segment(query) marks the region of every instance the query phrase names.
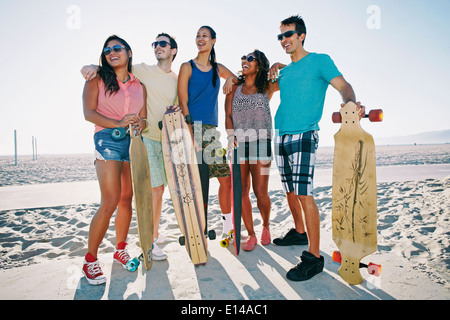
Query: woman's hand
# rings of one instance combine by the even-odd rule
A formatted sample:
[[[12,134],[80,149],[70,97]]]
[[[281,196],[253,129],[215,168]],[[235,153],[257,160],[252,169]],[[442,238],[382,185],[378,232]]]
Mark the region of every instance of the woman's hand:
[[[86,65],[81,69],[81,73],[83,77],[84,77],[86,81],[89,81],[93,79],[97,76],[98,67],[94,65]]]
[[[228,149],[230,150],[235,148],[238,147],[239,144],[238,143],[235,135],[234,134],[229,136],[228,135],[227,141],[228,139]]]
[[[139,125],[140,120],[141,120],[138,115],[134,114],[127,114],[119,121],[118,126],[120,127],[127,128],[130,124],[134,127]]]
[[[279,63],[274,63],[270,69],[269,68],[268,75],[268,81],[272,81],[273,82],[277,81],[279,70]]]
[[[234,77],[228,77],[223,87],[223,93],[226,95],[232,92],[233,88],[233,81]]]

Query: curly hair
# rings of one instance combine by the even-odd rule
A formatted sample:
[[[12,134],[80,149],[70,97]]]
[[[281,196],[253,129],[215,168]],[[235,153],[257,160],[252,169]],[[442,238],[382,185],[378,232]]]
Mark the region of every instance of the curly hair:
[[[270,66],[269,60],[267,58],[265,54],[257,49],[256,48],[253,52],[254,56],[255,55],[258,66],[258,70],[255,81],[255,85],[258,93],[264,94],[267,90],[269,86],[269,82],[267,78],[267,74],[269,70]],[[241,74],[238,79],[238,85],[244,84],[245,80],[245,76]]]

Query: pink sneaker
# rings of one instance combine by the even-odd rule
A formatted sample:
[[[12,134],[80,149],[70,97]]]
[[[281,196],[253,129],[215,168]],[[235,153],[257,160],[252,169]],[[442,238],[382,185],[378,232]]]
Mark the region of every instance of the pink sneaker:
[[[254,250],[255,246],[256,246],[257,242],[256,236],[249,236],[247,241],[243,246],[242,248],[246,251],[250,251]]]
[[[103,273],[99,264],[98,260],[93,257],[89,252],[85,257],[84,264],[83,262],[82,272],[89,284],[93,285],[97,285],[105,283],[107,279],[106,278],[103,274]]]
[[[140,263],[138,259],[134,258],[134,259],[131,258],[128,253],[126,248],[128,243],[124,242],[120,242],[122,243],[119,243],[116,250],[115,250],[113,258],[117,261],[122,264],[123,268],[127,270],[132,272],[136,270],[138,267]]]
[[[261,244],[263,245],[267,245],[271,243],[271,237],[269,229],[267,229],[263,227],[261,238]]]

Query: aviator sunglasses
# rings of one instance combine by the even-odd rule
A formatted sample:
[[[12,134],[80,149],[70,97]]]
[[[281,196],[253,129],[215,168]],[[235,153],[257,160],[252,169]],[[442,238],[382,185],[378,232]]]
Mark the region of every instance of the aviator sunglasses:
[[[241,57],[242,62],[243,61],[247,60],[249,62],[253,62],[251,61],[256,60],[256,57],[251,55],[247,56],[245,56],[245,55]]]
[[[170,45],[170,43],[164,40],[160,41],[156,41],[152,43],[152,47],[155,49],[156,49],[158,45],[163,48],[164,48],[168,45]]]
[[[103,49],[103,52],[105,56],[108,56],[113,51],[117,53],[119,53],[123,50],[121,49],[126,49],[126,47],[125,46],[115,45],[111,48],[112,47],[107,47]]]
[[[292,37],[295,33],[300,34],[302,33],[295,31],[290,30],[292,31],[286,31],[285,33],[281,34],[280,33],[277,37],[278,41],[280,41],[284,38],[283,37],[289,38]]]

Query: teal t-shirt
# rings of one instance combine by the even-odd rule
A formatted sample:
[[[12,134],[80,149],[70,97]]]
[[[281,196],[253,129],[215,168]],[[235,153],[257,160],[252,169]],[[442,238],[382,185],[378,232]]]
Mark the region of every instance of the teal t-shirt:
[[[278,135],[293,134],[298,134],[313,130],[319,130],[319,122],[322,116],[326,92],[330,81],[334,78],[342,75],[339,71],[330,57],[326,54],[310,53],[297,62],[292,62],[281,70],[279,75],[280,103],[274,119],[276,131]]]

